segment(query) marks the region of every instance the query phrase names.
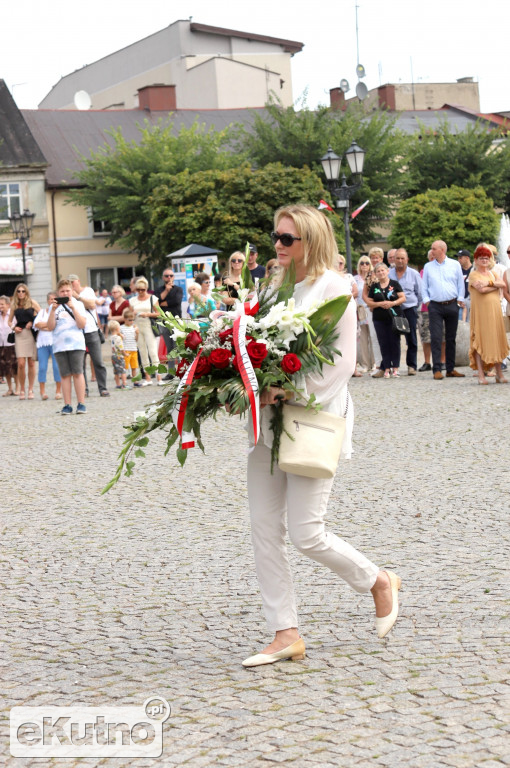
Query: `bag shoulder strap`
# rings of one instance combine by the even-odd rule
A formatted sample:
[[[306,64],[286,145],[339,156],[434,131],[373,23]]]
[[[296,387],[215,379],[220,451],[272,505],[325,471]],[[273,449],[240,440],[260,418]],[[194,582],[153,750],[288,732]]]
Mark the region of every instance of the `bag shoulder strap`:
[[[96,318],[93,313],[92,311],[87,308],[86,309],[86,310],[93,318],[97,328],[99,329],[99,327]]]

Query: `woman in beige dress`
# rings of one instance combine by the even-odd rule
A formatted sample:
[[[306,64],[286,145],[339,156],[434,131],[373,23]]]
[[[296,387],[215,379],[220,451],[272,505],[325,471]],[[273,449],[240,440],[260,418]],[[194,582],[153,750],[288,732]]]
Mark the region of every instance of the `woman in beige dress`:
[[[159,359],[156,338],[152,330],[152,321],[161,318],[157,310],[158,302],[157,297],[148,293],[148,281],[143,277],[138,277],[135,284],[136,296],[129,299],[129,303],[135,314],[135,321],[139,331],[138,342],[138,347],[142,363],[145,370],[145,379],[148,384],[152,384],[151,377],[146,370],[150,365],[159,366]],[[157,383],[162,384],[162,377],[160,373],[156,373]]]
[[[494,366],[496,370],[496,383],[508,383],[507,379],[503,376],[501,364],[508,354],[509,348],[505,332],[500,300],[500,289],[505,289],[505,282],[493,271],[494,259],[491,249],[484,242],[476,247],[474,254],[474,267],[469,276],[469,287],[471,299],[470,326],[470,366],[478,372],[478,384],[487,385],[485,372]]]
[[[15,350],[18,366],[18,385],[20,390],[19,399],[24,401],[25,397],[26,366],[28,362],[28,399],[34,399],[33,387],[35,381],[37,353],[35,340],[32,330],[35,318],[40,310],[40,305],[30,297],[30,293],[26,284],[21,283],[16,287],[11,306],[9,317],[9,325],[15,317]]]

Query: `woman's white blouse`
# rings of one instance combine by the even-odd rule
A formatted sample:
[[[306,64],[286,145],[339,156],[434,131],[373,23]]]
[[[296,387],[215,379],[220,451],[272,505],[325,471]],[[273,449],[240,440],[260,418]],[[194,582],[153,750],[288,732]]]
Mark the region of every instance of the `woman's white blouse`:
[[[348,383],[354,371],[356,362],[356,336],[357,326],[355,302],[352,298],[337,326],[338,337],[334,345],[343,353],[334,357],[334,365],[323,365],[322,374],[314,374],[295,378],[297,388],[303,390],[305,395],[315,394],[317,402],[322,405],[322,410],[342,416],[346,415],[346,429],[342,452],[343,458],[350,458],[352,450],[352,435],[354,412],[352,401],[348,392]],[[297,307],[310,307],[329,299],[344,295],[352,296],[349,281],[336,272],[328,270],[312,283],[305,281],[296,284],[294,294]],[[273,433],[269,426],[271,418],[271,407],[261,409],[261,439],[268,448],[272,446]]]

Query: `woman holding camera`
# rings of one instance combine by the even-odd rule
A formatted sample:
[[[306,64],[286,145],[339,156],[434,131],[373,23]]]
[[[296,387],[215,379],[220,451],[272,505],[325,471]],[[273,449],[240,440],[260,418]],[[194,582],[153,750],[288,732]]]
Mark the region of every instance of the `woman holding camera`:
[[[35,381],[37,353],[35,338],[33,331],[35,318],[41,308],[37,302],[30,297],[29,289],[25,283],[19,283],[15,290],[9,316],[9,325],[15,318],[15,349],[18,367],[18,385],[20,390],[19,399],[25,400],[25,391],[26,369],[28,362],[28,399],[34,399],[33,385]]]

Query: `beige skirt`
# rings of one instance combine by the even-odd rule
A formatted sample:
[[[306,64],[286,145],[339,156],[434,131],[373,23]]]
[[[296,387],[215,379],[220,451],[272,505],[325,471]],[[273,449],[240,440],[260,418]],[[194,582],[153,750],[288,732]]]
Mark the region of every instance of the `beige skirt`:
[[[37,361],[37,353],[36,344],[31,330],[24,328],[20,333],[15,333],[15,352],[17,358],[31,358]]]

